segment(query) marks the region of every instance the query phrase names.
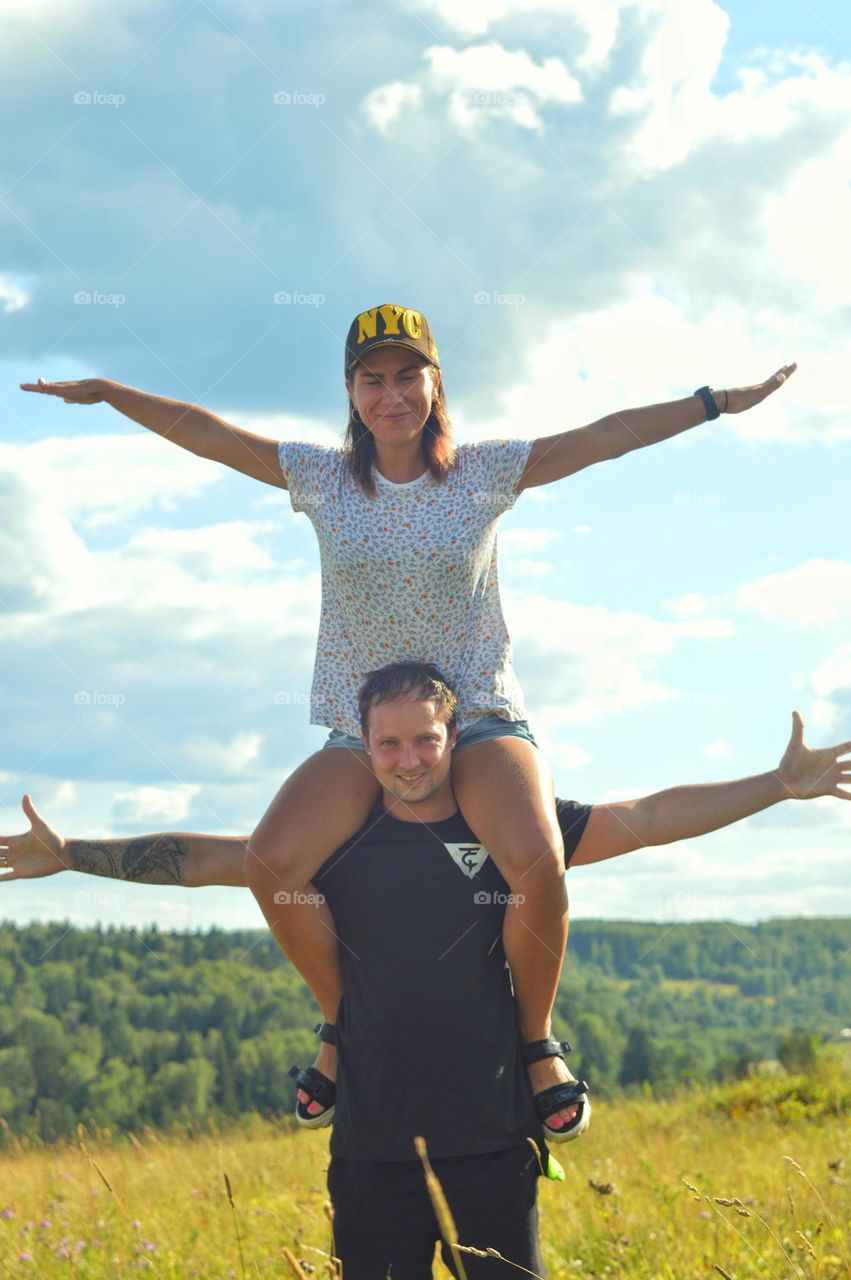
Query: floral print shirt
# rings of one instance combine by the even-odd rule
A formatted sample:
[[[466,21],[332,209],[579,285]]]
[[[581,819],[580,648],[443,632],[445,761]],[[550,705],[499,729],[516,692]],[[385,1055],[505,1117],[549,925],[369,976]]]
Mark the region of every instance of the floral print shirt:
[[[448,678],[459,698],[459,730],[481,716],[496,714],[510,720],[525,718],[522,693],[512,667],[511,646],[500,603],[497,567],[497,524],[519,497],[515,487],[526,465],[532,440],[505,439],[456,446],[456,463],[445,481],[436,482],[428,471],[412,482],[397,484],[376,473],[377,497],[371,499],[358,488],[345,463],[343,449],[300,442],[279,442],[278,454],[294,511],[308,514],[319,540],[322,580],[321,616],[311,697],[310,722],[360,736],[357,691],[367,672],[396,661],[434,662]]]

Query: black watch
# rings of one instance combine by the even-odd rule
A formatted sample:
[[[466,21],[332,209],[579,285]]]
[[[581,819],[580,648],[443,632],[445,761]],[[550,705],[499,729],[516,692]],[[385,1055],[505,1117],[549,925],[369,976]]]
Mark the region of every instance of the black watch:
[[[697,389],[693,393],[701,398],[705,407],[707,416],[707,421],[717,419],[720,415],[720,411],[716,404],[708,386],[704,386]]]

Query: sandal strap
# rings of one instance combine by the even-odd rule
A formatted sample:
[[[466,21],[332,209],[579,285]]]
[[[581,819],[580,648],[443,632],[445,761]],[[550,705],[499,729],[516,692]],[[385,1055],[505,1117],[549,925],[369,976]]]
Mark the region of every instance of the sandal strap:
[[[547,1088],[534,1096],[534,1102],[539,1118],[544,1120],[562,1108],[571,1104],[585,1101],[589,1086],[584,1080],[577,1080],[564,1082]]]
[[[550,1036],[527,1044],[522,1047],[522,1053],[524,1065],[529,1065],[545,1058],[555,1056],[560,1057],[564,1060],[566,1054],[571,1052],[571,1045],[566,1041],[559,1041]]]
[[[329,1044],[336,1045],[337,1042],[335,1025],[324,1021],[317,1024],[313,1029],[322,1041]]]
[[[334,1104],[336,1095],[336,1084],[316,1068],[311,1067],[306,1070],[302,1070],[296,1066],[291,1066],[288,1075],[294,1078],[299,1088],[309,1095],[311,1100],[326,1108]]]

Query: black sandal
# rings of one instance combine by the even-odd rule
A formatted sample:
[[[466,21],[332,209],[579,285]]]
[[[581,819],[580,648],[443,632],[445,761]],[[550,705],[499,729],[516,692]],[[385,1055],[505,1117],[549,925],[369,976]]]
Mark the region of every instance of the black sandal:
[[[537,1113],[548,1140],[557,1143],[572,1140],[583,1134],[589,1125],[591,1108],[587,1096],[590,1086],[583,1080],[570,1080],[550,1087],[533,1096]],[[565,1059],[565,1055],[572,1050],[568,1042],[555,1040],[551,1037],[526,1044],[522,1049],[523,1061],[525,1066],[548,1057],[555,1056]],[[574,1103],[579,1103],[575,1116],[558,1130],[545,1123],[547,1118],[563,1108]]]
[[[336,1084],[314,1066],[302,1071],[298,1066],[291,1066],[288,1074],[295,1079],[298,1087],[309,1095],[310,1100],[323,1106],[324,1110],[316,1114],[310,1113],[307,1109],[307,1104],[297,1101],[296,1116],[299,1125],[312,1129],[328,1126],[332,1123],[335,1109],[336,1091]],[[315,1026],[314,1030],[323,1042],[336,1045],[336,1026],[322,1021]]]

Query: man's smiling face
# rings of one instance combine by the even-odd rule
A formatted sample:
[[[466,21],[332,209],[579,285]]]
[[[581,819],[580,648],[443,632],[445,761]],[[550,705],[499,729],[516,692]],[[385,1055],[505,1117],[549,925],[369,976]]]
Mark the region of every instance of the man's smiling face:
[[[450,775],[455,729],[449,730],[433,700],[423,700],[409,695],[404,697],[372,705],[369,714],[369,731],[365,742],[375,774],[385,792],[386,805],[392,808],[392,800],[403,800],[411,806],[446,797],[451,792]]]

